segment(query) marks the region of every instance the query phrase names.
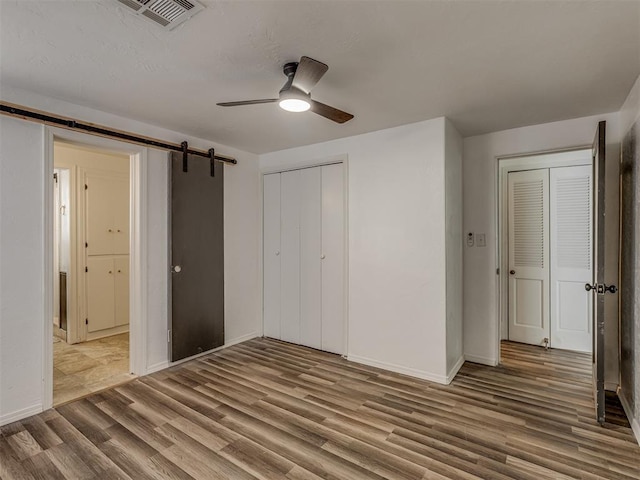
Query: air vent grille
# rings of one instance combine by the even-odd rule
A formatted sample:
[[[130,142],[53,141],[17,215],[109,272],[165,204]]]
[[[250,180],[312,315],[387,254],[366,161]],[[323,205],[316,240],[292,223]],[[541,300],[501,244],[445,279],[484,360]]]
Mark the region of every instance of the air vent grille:
[[[203,5],[194,0],[116,0],[131,9],[137,14],[140,15],[169,30],[174,28],[178,25],[187,20],[200,11],[205,8]]]

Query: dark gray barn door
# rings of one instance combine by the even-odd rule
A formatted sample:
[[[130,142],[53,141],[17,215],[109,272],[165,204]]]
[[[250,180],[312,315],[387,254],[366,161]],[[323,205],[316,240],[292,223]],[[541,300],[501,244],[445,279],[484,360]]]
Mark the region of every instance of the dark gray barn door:
[[[224,345],[224,295],[223,214],[223,165],[215,161],[215,177],[211,176],[210,159],[189,155],[187,172],[183,172],[183,158],[181,153],[171,153],[170,179],[171,211],[170,218],[171,260],[171,360],[175,361]]]
[[[598,125],[593,146],[593,229],[594,233],[593,244],[593,284],[587,284],[586,288],[593,296],[593,317],[594,321],[593,338],[593,372],[594,394],[597,421],[602,425],[605,421],[605,391],[604,384],[605,358],[605,293],[614,293],[618,290],[615,285],[605,285],[605,175],[606,163],[605,159],[606,135],[606,121],[601,121]]]

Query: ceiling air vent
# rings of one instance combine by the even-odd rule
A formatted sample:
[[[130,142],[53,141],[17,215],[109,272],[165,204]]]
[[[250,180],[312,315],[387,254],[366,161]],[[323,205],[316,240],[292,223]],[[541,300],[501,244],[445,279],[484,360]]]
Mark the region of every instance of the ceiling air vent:
[[[187,20],[200,11],[205,8],[203,5],[194,0],[118,0],[121,4],[125,5],[133,10],[138,14],[169,30],[173,29],[178,25]]]

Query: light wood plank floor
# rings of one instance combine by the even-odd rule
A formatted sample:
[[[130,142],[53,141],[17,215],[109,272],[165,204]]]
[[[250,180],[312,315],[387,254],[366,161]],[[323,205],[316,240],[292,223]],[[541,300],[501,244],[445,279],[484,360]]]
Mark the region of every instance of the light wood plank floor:
[[[588,356],[507,343],[503,347],[504,364],[495,368],[466,363],[449,387],[347,362],[340,357],[272,340],[256,339],[128,383],[2,428],[0,439],[0,475],[4,479],[44,478],[95,479],[318,479],[541,479],[545,478],[616,479],[640,478],[640,450],[628,427],[615,423],[600,427],[594,420]]]

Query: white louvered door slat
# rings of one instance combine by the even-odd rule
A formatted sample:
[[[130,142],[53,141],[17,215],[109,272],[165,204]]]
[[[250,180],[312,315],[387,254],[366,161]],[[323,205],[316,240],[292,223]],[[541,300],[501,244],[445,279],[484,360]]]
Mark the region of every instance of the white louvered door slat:
[[[547,169],[508,173],[509,275],[509,340],[537,345],[541,345],[549,335],[549,227],[549,174]]]
[[[575,166],[573,167],[554,168],[550,170],[551,259],[551,347],[588,352],[592,351],[592,312],[591,297],[585,294],[584,285],[590,282],[592,274],[591,258],[592,254],[592,200],[591,196],[592,184],[592,166]]]

